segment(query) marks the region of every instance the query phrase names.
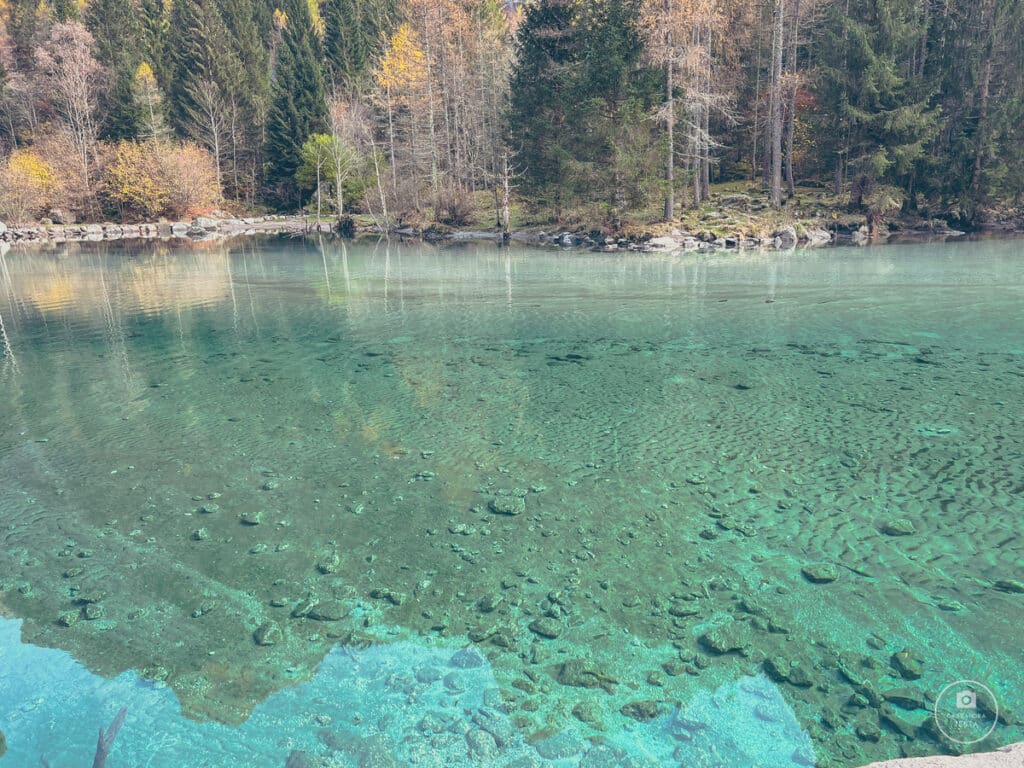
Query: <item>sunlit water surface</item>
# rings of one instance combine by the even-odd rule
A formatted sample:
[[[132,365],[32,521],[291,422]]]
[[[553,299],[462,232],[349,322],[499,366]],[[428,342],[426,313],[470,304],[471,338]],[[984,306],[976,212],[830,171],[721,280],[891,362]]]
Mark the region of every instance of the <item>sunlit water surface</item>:
[[[0,724],[14,766],[89,764],[98,728],[129,707],[108,766],[555,766],[852,766],[896,756],[989,749],[1024,738],[1020,620],[1024,613],[1024,248],[1016,241],[678,256],[617,255],[496,248],[253,240],[182,247],[95,244],[52,252],[12,251],[0,258],[0,608]],[[970,712],[950,703],[966,685],[978,693]]]

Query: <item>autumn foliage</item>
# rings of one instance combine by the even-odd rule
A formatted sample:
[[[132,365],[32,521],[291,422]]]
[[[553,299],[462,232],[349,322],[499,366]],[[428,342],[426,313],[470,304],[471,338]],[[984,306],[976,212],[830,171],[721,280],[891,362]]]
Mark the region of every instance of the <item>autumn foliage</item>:
[[[103,197],[119,210],[124,218],[152,219],[163,216],[178,217],[200,213],[214,207],[218,201],[217,173],[213,159],[206,151],[191,143],[178,144],[158,139],[141,142],[120,142],[104,174],[102,188]]]
[[[16,224],[29,223],[43,214],[51,203],[52,198],[58,187],[54,170],[40,155],[30,149],[19,149],[14,152],[0,168],[0,219]]]

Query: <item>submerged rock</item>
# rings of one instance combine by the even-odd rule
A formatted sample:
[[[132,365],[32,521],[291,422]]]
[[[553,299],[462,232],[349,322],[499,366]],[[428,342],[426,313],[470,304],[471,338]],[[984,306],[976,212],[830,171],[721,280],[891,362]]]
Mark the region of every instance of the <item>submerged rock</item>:
[[[335,600],[327,600],[313,604],[304,615],[313,620],[333,622],[342,620],[349,615],[349,609],[339,601]]]
[[[806,579],[814,583],[829,583],[837,580],[839,574],[836,566],[829,563],[808,564],[802,568],[802,573]]]
[[[1024,594],[1024,582],[1016,580],[998,580],[994,582],[994,588],[1004,592],[1020,594]]]
[[[254,631],[253,636],[255,643],[260,646],[269,646],[280,642],[283,636],[281,631],[277,624],[268,620],[262,624]]]
[[[492,734],[480,728],[475,728],[468,731],[465,736],[470,756],[477,760],[487,763],[491,762],[499,755],[499,749],[496,741]]]
[[[562,760],[582,752],[586,744],[580,737],[572,733],[563,731],[550,738],[546,739],[535,744],[534,748],[541,757],[550,760]]]
[[[888,521],[882,526],[882,532],[889,536],[906,536],[915,534],[916,530],[912,522],[904,518],[900,518]]]
[[[316,563],[316,570],[323,574],[331,574],[337,572],[341,563],[340,555],[335,551],[329,551],[322,554]]]
[[[891,663],[894,669],[905,679],[913,680],[921,678],[923,673],[923,660],[920,659],[915,652],[908,648],[905,648],[892,656]]]
[[[643,700],[628,703],[620,708],[620,712],[625,716],[636,720],[640,722],[648,722],[655,719],[664,714],[664,706],[661,702],[654,700]]]
[[[927,709],[928,705],[922,692],[918,689],[907,687],[902,687],[882,691],[882,697],[887,701],[892,703],[901,708],[906,710]]]
[[[456,652],[449,661],[450,665],[457,668],[465,669],[481,667],[486,664],[486,660],[479,652],[472,648],[463,648]]]
[[[483,613],[489,613],[494,611],[503,601],[503,596],[499,593],[491,593],[480,598],[477,604],[478,609]]]
[[[389,589],[383,588],[374,588],[369,594],[371,598],[384,600],[395,606],[401,606],[404,602],[406,598],[406,594]]]
[[[699,638],[700,645],[718,654],[723,654],[735,651],[743,652],[751,642],[751,634],[750,629],[746,622],[732,621],[709,630]]]
[[[812,676],[806,667],[798,663],[794,663],[782,657],[770,657],[763,662],[765,670],[769,677],[777,682],[787,682],[797,687],[810,687],[814,681]]]
[[[540,617],[529,623],[528,628],[534,633],[548,639],[555,639],[562,633],[562,625],[556,620],[546,617]]]
[[[519,515],[525,512],[525,499],[518,496],[497,496],[490,501],[488,506],[491,512],[497,514],[513,516]]]
[[[857,723],[855,727],[855,732],[860,740],[871,742],[876,742],[880,741],[882,734],[880,728],[876,723],[869,720],[864,720]]]
[[[601,688],[610,693],[613,691],[612,686],[618,683],[616,679],[591,663],[581,659],[570,659],[562,664],[557,674],[556,679],[561,685],[586,688]]]
[[[573,716],[580,721],[586,723],[594,723],[600,721],[601,710],[597,702],[585,701],[577,703],[572,710]]]

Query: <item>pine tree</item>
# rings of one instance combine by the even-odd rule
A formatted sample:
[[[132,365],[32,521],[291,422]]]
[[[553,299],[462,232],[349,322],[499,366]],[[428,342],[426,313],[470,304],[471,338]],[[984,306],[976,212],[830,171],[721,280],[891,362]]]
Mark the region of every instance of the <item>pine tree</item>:
[[[180,137],[196,139],[213,153],[224,184],[234,196],[240,196],[243,180],[255,176],[253,167],[246,173],[241,164],[252,152],[255,141],[250,134],[257,116],[245,110],[252,96],[246,83],[247,68],[240,58],[234,39],[214,0],[179,0],[173,4],[171,27],[175,32],[170,41],[171,85],[169,95],[171,124]]]
[[[567,197],[583,201],[604,201],[617,210],[640,192],[641,178],[653,175],[647,157],[651,146],[649,112],[664,89],[660,74],[641,65],[643,42],[638,30],[639,7],[633,0],[607,0],[601,3],[574,4],[558,0],[544,0],[528,9],[518,37],[520,60],[512,81],[512,140],[529,190],[558,207]]]
[[[271,200],[281,208],[295,207],[300,201],[295,175],[301,163],[301,147],[312,134],[326,132],[328,126],[325,87],[317,51],[317,41],[304,0],[291,0],[278,16],[281,20],[280,41],[277,47],[277,60],[271,83],[271,106],[268,119],[266,150],[266,179]]]
[[[544,199],[558,208],[564,195],[560,185],[572,156],[563,144],[566,132],[572,120],[570,115],[574,74],[573,65],[577,57],[571,5],[564,0],[543,0],[528,6],[517,36],[518,60],[511,83],[510,140],[523,168],[524,188],[530,193]]]
[[[170,64],[168,53],[169,17],[163,0],[141,0],[139,8],[140,42],[140,53],[142,60],[148,64],[159,86],[166,92],[170,84]]]
[[[68,21],[77,20],[80,18],[80,9],[76,0],[53,0],[52,5],[52,13],[54,21],[60,23]]]
[[[141,120],[141,113],[136,102],[133,89],[134,75],[141,61],[140,49],[141,29],[137,12],[130,0],[93,0],[85,15],[85,23],[93,37],[97,59],[111,73],[112,83],[101,102],[100,111],[104,116],[100,128],[100,138],[115,140],[133,139],[138,136]]]
[[[326,72],[335,85],[354,85],[365,78],[374,59],[381,54],[383,45],[394,29],[399,15],[394,0],[327,0],[323,13],[325,26],[324,49]]]
[[[889,0],[885,4],[869,0],[851,0],[848,11],[831,6],[823,48],[829,54],[821,57],[823,112],[833,122],[823,134],[826,148],[838,160],[837,178],[847,178],[852,204],[859,208],[892,208],[912,193],[916,174],[925,159],[926,149],[937,133],[939,113],[931,103],[931,91],[926,81],[914,73],[910,64],[919,48],[921,35],[920,3],[915,0]]]

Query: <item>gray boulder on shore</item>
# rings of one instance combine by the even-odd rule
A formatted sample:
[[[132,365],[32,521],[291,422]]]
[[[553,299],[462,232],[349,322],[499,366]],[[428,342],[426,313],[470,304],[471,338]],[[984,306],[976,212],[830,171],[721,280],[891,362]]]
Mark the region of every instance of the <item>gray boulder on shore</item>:
[[[1024,764],[1024,742],[1006,746],[993,752],[971,754],[958,757],[942,756],[897,759],[889,761],[872,763],[864,768],[1021,768]]]

